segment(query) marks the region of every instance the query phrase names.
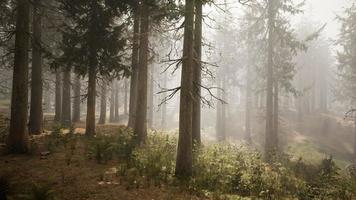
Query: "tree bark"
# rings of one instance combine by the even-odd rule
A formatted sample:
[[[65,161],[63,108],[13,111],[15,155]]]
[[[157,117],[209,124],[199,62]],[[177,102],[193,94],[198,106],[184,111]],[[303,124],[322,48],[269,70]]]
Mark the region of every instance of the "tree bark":
[[[62,113],[62,83],[61,74],[58,68],[57,70],[56,68],[55,77],[56,75],[55,80],[55,114],[54,121],[59,122],[60,122]]]
[[[124,79],[124,114],[126,119],[126,115],[128,115],[128,108],[127,110],[128,106],[128,80],[126,79]]]
[[[63,79],[62,104],[62,111],[61,122],[62,126],[66,127],[70,127],[71,125],[71,73],[70,68],[66,68],[68,69],[64,69],[63,75]]]
[[[91,136],[95,135],[95,111],[96,91],[96,65],[94,61],[91,62],[93,62],[90,66],[88,70],[89,71],[88,86],[87,105],[87,109],[86,128],[86,134],[87,136]]]
[[[226,105],[218,100],[217,103],[217,108],[216,131],[217,139],[219,142],[226,141]],[[225,94],[224,89],[225,91],[225,85],[223,80],[225,80],[224,76],[224,72],[221,72],[221,77],[220,75],[221,80],[219,80],[219,87],[222,89],[218,90],[218,97],[221,99],[225,99],[224,94]]]
[[[91,6],[92,12],[90,17],[89,38],[89,54],[88,77],[88,81],[87,104],[86,127],[86,133],[84,133],[88,136],[92,136],[96,134],[96,107],[95,109],[96,103],[96,80],[98,63],[97,56],[97,48],[96,44],[97,38],[97,24],[98,26],[97,17],[97,9],[94,4]]]
[[[112,81],[111,85],[111,89],[110,93],[111,91],[110,104],[110,120],[109,118],[110,123],[114,123],[115,121],[115,81]]]
[[[201,96],[201,86],[200,88],[201,82],[201,68],[202,46],[202,14],[203,16],[202,9],[202,1],[200,0],[195,0],[195,10],[196,8],[195,20],[194,41],[195,59],[193,73],[194,95],[193,94],[194,99],[193,103],[192,136],[192,140],[195,145],[200,145],[201,143]]]
[[[278,79],[279,78],[275,77],[274,84],[274,91],[273,104],[274,108],[273,115],[273,132],[276,136],[275,140],[278,145],[278,141],[279,123],[279,92]],[[278,150],[278,146],[277,145],[276,150]]]
[[[16,22],[15,45],[14,67],[13,72],[12,92],[11,107],[11,114],[10,127],[9,134],[7,140],[7,150],[11,153],[24,153],[28,152],[29,147],[29,143],[27,127],[28,101],[28,64],[29,36],[30,8],[30,4],[28,0],[17,0],[17,18]]]
[[[32,62],[31,85],[31,101],[30,110],[29,129],[29,133],[37,135],[43,133],[43,110],[42,106],[43,96],[43,91],[42,68],[42,59],[41,46],[42,24],[42,10],[40,6],[40,0],[35,0],[33,4],[33,24],[32,29],[33,27],[32,51]]]
[[[75,78],[73,90],[74,95],[73,100],[73,117],[72,121],[75,123],[81,122],[80,121],[80,115],[81,111],[80,107],[81,101],[81,83],[79,75]]]
[[[192,175],[192,120],[193,100],[191,95],[193,87],[193,68],[194,64],[193,59],[193,48],[194,26],[194,0],[185,0],[185,15],[184,34],[182,66],[181,86],[180,101],[179,124],[179,136],[178,143],[176,164],[175,173],[178,179],[186,179]]]
[[[166,124],[167,110],[167,105],[165,101],[162,105],[161,121],[161,128],[164,130],[166,128]],[[167,88],[167,73],[164,73],[163,86],[163,88]],[[164,94],[163,93],[163,97],[162,99],[164,98]]]
[[[101,124],[105,124],[106,122],[106,113],[107,101],[106,97],[107,87],[106,82],[103,81],[102,83],[101,92],[100,113],[99,122],[97,123]]]
[[[268,5],[268,31],[269,29],[268,38],[268,52],[267,75],[267,86],[266,109],[266,123],[265,146],[265,157],[266,161],[271,161],[271,160],[277,149],[277,140],[276,135],[273,131],[273,69],[274,61],[273,63],[274,45],[274,37],[275,15],[275,0],[269,0]]]
[[[148,114],[148,127],[152,129],[153,128],[154,112],[154,65],[151,65],[150,72],[151,70],[150,77],[149,90],[148,95],[149,93],[148,109],[149,113]]]
[[[119,84],[116,80],[115,82],[115,89],[114,104],[114,120],[115,122],[119,122],[120,121],[119,112]]]
[[[148,0],[144,0],[142,3],[141,13],[142,17],[141,18],[140,42],[139,59],[138,78],[136,106],[136,114],[134,130],[135,137],[137,138],[137,144],[141,144],[145,142],[147,135],[147,90],[148,68],[148,48],[149,26],[149,13]]]
[[[140,18],[139,5],[137,0],[136,1],[136,5],[134,11],[134,28],[133,39],[132,60],[132,72],[130,82],[130,91],[129,110],[129,114],[128,127],[133,128],[134,128],[136,115],[137,88],[138,74],[139,49],[139,42],[140,36],[139,38],[140,32]]]

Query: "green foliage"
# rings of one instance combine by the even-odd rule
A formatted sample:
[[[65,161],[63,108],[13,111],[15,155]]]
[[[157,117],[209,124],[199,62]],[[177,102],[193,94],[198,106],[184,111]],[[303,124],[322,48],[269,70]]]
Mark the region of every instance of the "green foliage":
[[[89,152],[89,158],[93,158],[94,157],[98,163],[102,163],[105,164],[110,160],[113,158],[114,151],[114,147],[115,145],[113,141],[115,140],[114,136],[102,135],[98,135],[100,136],[97,136],[90,141]]]
[[[147,143],[143,146],[136,149],[133,153],[133,161],[135,168],[137,168],[141,175],[146,177],[149,180],[153,180],[155,185],[159,185],[160,183],[165,182],[166,183],[172,179],[174,173],[176,150],[176,138],[171,136],[158,133],[148,135]]]
[[[204,190],[216,192],[223,194],[237,194],[243,196],[252,196],[270,199],[277,199],[283,196],[288,196],[289,192],[296,191],[296,188],[299,184],[298,180],[294,177],[289,174],[291,174],[286,167],[279,163],[271,165],[264,163],[258,153],[251,151],[242,146],[238,146],[226,144],[222,145],[219,144],[208,147],[202,149],[198,156],[194,167],[195,173],[191,183],[191,186],[196,190]]]
[[[113,135],[107,134],[99,134],[95,137],[91,139],[89,146],[89,158],[95,158],[98,163],[102,163],[104,164],[113,159],[114,156],[117,156],[118,159],[126,163],[129,163],[135,145],[132,132],[130,131],[125,131],[120,129],[118,133]]]

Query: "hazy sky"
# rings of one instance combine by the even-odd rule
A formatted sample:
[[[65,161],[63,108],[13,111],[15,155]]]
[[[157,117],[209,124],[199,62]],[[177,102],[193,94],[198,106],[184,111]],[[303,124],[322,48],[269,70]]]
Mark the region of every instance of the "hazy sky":
[[[337,20],[335,20],[335,16],[338,15],[342,14],[343,10],[348,6],[351,5],[352,0],[308,0],[306,1],[307,5],[305,6],[306,10],[305,15],[310,15],[316,20],[321,22],[322,24],[327,23],[327,26],[325,30],[325,36],[330,38],[331,39],[336,39],[337,36],[339,31],[340,26]]]

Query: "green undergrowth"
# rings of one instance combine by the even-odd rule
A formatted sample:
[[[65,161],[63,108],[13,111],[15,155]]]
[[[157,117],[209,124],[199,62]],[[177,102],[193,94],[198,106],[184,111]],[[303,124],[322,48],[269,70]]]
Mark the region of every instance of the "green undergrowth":
[[[169,186],[182,188],[203,199],[225,199],[229,200],[246,199],[299,199],[304,200],[321,199],[325,200],[344,199],[356,199],[356,168],[351,166],[343,169],[331,158],[320,154],[309,145],[301,146],[298,150],[299,154],[292,156],[286,154],[277,156],[272,163],[266,163],[259,152],[243,144],[218,143],[201,146],[194,151],[193,168],[193,175],[188,182],[179,182],[174,175],[176,156],[177,134],[173,133],[167,134],[160,132],[150,132],[144,145],[137,146],[132,131],[123,127],[110,131],[99,132],[96,136],[90,138],[76,134],[72,128],[69,133],[65,134],[60,126],[55,126],[52,134],[46,137],[45,146],[52,152],[65,152],[65,161],[67,166],[72,166],[73,156],[84,156],[90,163],[95,161],[97,166],[116,165],[115,175],[126,183],[128,189]],[[36,193],[45,195],[52,196],[52,188],[39,188]],[[84,147],[83,154],[80,148],[82,144]],[[303,156],[310,156],[305,160]]]
[[[269,164],[263,161],[261,154],[243,145],[237,145],[226,143],[220,143],[200,147],[194,154],[194,173],[189,182],[184,184],[190,191],[202,196],[217,199],[241,199],[245,198],[272,199],[355,199],[356,183],[356,171],[352,167],[342,171],[332,158],[316,154],[317,161],[309,162],[287,155],[279,156],[274,162]],[[131,131],[121,131],[117,134],[111,135],[104,135],[97,137],[91,145],[91,151],[98,163],[105,163],[109,160],[116,158],[122,161],[118,166],[118,175],[122,176],[132,187],[146,187],[150,185],[160,186],[165,185],[171,185],[175,186],[181,184],[175,179],[174,174],[177,139],[176,135],[153,132],[149,134],[146,144],[135,148]]]

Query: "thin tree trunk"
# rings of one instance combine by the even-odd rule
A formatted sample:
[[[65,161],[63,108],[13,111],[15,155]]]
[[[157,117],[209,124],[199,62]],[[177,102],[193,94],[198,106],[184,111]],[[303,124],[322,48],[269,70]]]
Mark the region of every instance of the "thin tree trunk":
[[[59,122],[60,122],[62,113],[62,81],[61,74],[58,68],[57,70],[56,68],[55,77],[56,75],[55,80],[55,114],[54,121]]]
[[[148,109],[149,113],[148,114],[148,126],[149,128],[153,128],[154,110],[154,65],[151,65],[150,72],[151,70],[150,75],[149,91],[148,94],[149,94]]]
[[[356,163],[356,113],[354,113],[354,139],[353,154],[353,159],[352,161],[355,165]]]
[[[114,120],[115,122],[119,122],[120,121],[119,112],[119,84],[116,80],[115,82],[115,90],[114,105]]]
[[[221,134],[222,136],[222,103],[218,100],[217,99],[216,116],[216,137],[218,141],[222,141],[223,140]],[[218,97],[221,98],[222,94],[221,90],[218,90]],[[220,84],[219,82],[219,87],[221,87]]]
[[[279,123],[279,93],[278,78],[275,78],[274,83],[274,91],[273,104],[274,108],[273,115],[273,131],[276,136],[276,142],[278,145],[278,141]],[[278,150],[278,147],[275,149]]]
[[[73,120],[71,120],[75,123],[80,122],[80,116],[81,108],[80,110],[81,98],[81,83],[79,75],[75,78],[73,92],[74,93],[73,102]]]
[[[40,5],[40,0],[35,0],[33,4],[33,29],[32,52],[32,62],[31,85],[31,103],[30,108],[29,131],[30,134],[41,134],[43,131],[43,110],[42,106],[43,96],[43,91],[42,68],[42,61],[41,46],[42,24],[42,10],[39,5]]]
[[[69,68],[67,69],[65,69],[63,73],[63,79],[62,104],[62,113],[61,124],[66,127],[70,127],[71,125],[71,72]]]
[[[251,31],[249,31],[248,36],[248,42],[249,40],[247,47],[248,51],[248,55],[246,79],[246,99],[245,118],[245,138],[244,138],[248,144],[251,144],[252,140],[251,135],[251,116],[252,100],[252,96],[251,92],[252,88],[251,89],[252,79],[252,71],[251,69],[253,60],[252,59],[252,51],[250,41],[252,39],[251,36]]]
[[[148,68],[148,48],[149,26],[149,15],[148,0],[142,1],[141,16],[142,14],[141,21],[140,40],[139,61],[138,78],[136,106],[136,114],[134,130],[135,137],[137,137],[137,144],[141,144],[145,142],[147,135],[147,90]]]
[[[127,110],[128,106],[128,80],[126,79],[124,79],[124,114],[125,116],[128,115],[128,108]]]
[[[166,124],[167,110],[167,105],[165,101],[162,105],[161,124],[161,128],[164,130],[166,128]],[[167,73],[164,73],[163,88],[167,88]],[[164,98],[163,96],[162,100]]]
[[[15,51],[14,62],[12,90],[11,109],[11,113],[10,128],[9,135],[7,139],[7,148],[10,153],[24,153],[28,152],[29,144],[27,127],[28,101],[28,59],[29,41],[29,37],[30,7],[29,9],[30,4],[28,0],[17,0],[17,16],[15,38]]]
[[[194,64],[193,59],[194,55],[193,54],[194,22],[194,0],[185,0],[185,15],[184,34],[183,53],[182,68],[180,102],[179,125],[179,133],[177,153],[175,173],[178,178],[183,179],[192,176],[192,120],[193,100],[191,94],[193,87],[193,68]]]
[[[192,128],[192,140],[195,145],[200,145],[201,143],[201,98],[200,100],[201,92],[201,87],[200,89],[201,81],[201,68],[202,46],[202,14],[203,16],[202,9],[202,1],[200,0],[195,0],[195,6],[196,12],[195,19],[194,42],[195,57],[196,61],[194,63],[193,77],[194,91],[193,111]]]
[[[105,124],[106,122],[106,115],[107,99],[106,100],[107,87],[106,82],[103,81],[102,83],[101,92],[100,113],[99,122],[97,123],[101,124]]]
[[[111,85],[111,89],[110,93],[111,91],[110,104],[110,121],[109,119],[110,123],[116,122],[115,121],[115,81],[112,81]]]
[[[266,161],[271,161],[272,158],[277,149],[277,139],[275,134],[273,131],[273,66],[274,42],[275,8],[274,9],[275,0],[269,0],[268,5],[268,27],[269,31],[268,36],[268,52],[267,75],[267,86],[266,109],[266,123],[265,146],[265,155]]]
[[[137,84],[138,78],[138,72],[139,52],[139,42],[140,36],[139,38],[140,32],[140,20],[139,5],[137,0],[136,1],[136,5],[134,11],[134,28],[133,39],[132,60],[132,72],[130,82],[130,91],[129,110],[129,114],[128,127],[133,128],[134,128],[136,116],[137,88],[138,82]]]

